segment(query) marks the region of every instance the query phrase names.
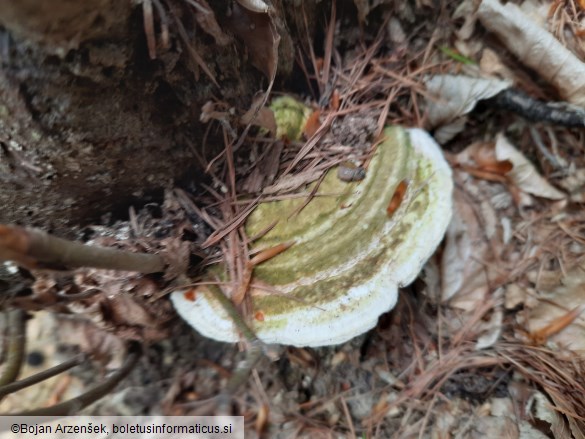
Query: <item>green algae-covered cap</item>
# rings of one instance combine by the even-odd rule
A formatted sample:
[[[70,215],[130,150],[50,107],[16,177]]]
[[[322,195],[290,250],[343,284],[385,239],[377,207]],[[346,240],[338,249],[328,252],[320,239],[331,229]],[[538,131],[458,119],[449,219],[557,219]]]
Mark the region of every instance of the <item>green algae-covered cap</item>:
[[[429,134],[422,130],[390,127],[385,130],[363,181],[346,183],[337,178],[335,169],[329,170],[318,189],[318,193],[299,214],[294,214],[305,200],[301,198],[261,203],[246,222],[247,233],[252,236],[278,220],[277,226],[255,243],[260,248],[267,248],[282,243],[294,241],[294,246],[256,267],[250,292],[254,310],[248,323],[263,342],[299,346],[321,346],[342,343],[374,327],[379,316],[393,308],[396,302],[399,288],[412,282],[441,241],[451,218],[453,185],[451,171],[438,145]],[[187,296],[183,290],[172,292],[171,299],[179,314],[200,333],[213,339],[228,342],[238,342],[240,334],[221,305],[207,290],[216,286],[201,286]],[[225,271],[220,267],[212,267],[215,273]],[[397,188],[402,192],[397,204]]]

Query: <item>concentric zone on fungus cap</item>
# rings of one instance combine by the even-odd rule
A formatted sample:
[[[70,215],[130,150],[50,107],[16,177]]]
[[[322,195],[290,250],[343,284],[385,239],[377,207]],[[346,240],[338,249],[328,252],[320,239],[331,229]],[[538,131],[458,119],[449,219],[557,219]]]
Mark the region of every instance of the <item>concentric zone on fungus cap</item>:
[[[251,237],[278,219],[277,225],[256,243],[260,249],[295,240],[294,246],[256,267],[250,291],[254,307],[253,315],[262,315],[263,319],[252,319],[249,324],[263,342],[300,346],[321,346],[342,343],[374,327],[379,316],[395,305],[399,288],[412,282],[442,239],[451,217],[453,184],[450,169],[435,141],[421,129],[385,128],[384,137],[368,167],[366,178],[360,182],[344,183],[337,178],[335,168],[329,171],[320,185],[317,196],[297,215],[291,215],[305,200],[301,198],[259,204],[246,223],[247,232]],[[183,291],[175,291],[171,296],[174,305],[180,315],[203,335],[220,341],[235,342],[239,339],[238,331],[221,305],[204,289],[217,287],[199,287],[194,300],[188,300]],[[398,185],[406,180],[409,184],[399,206],[390,216],[387,209]],[[225,268],[216,266],[212,271],[220,274]],[[269,289],[277,290],[279,294],[269,293]],[[256,288],[264,284],[270,288]]]

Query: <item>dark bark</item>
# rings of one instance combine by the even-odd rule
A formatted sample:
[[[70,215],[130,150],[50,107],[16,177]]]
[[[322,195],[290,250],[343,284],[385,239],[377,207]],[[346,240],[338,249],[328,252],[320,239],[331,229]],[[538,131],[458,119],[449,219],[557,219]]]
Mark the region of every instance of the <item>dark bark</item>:
[[[160,45],[161,15],[154,12],[155,35],[158,41],[156,60],[149,57],[144,27],[142,6],[128,1],[104,0],[28,0],[20,1],[0,0],[0,159],[0,222],[39,227],[64,235],[71,235],[71,227],[97,221],[102,214],[121,208],[124,212],[131,203],[148,200],[147,194],[159,193],[190,169],[195,180],[199,172],[193,150],[200,147],[205,127],[199,121],[201,106],[210,99],[219,99],[238,109],[247,109],[254,93],[266,87],[268,80],[247,60],[245,47],[234,37],[220,45],[197,24],[192,6],[179,0],[161,2],[167,13],[171,46],[165,49]],[[191,44],[217,80],[219,88],[195,63],[179,34],[174,19],[181,20]],[[280,74],[289,72],[294,55],[285,25],[278,28],[282,38]],[[223,30],[229,35],[228,1],[209,2]]]

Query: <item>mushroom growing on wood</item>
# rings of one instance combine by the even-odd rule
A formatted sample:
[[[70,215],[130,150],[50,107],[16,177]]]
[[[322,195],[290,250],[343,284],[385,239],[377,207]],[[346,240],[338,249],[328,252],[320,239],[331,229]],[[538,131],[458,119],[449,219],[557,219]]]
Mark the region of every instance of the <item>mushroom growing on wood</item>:
[[[453,185],[451,171],[435,141],[423,130],[392,127],[387,129],[367,169],[366,177],[362,181],[346,183],[338,180],[335,168],[327,173],[318,189],[318,193],[299,214],[293,214],[306,199],[301,198],[262,203],[252,213],[246,223],[247,234],[253,236],[278,219],[278,225],[256,242],[262,249],[293,240],[296,245],[256,267],[249,292],[254,309],[247,322],[263,342],[299,346],[322,346],[342,343],[374,327],[380,315],[395,307],[399,288],[412,282],[442,239],[451,217]],[[177,311],[190,325],[207,337],[226,342],[237,342],[240,336],[232,320],[222,306],[207,289],[220,287],[210,285],[187,291],[179,290],[172,293],[171,298]],[[210,270],[221,277],[226,268],[217,266]],[[401,191],[399,205],[395,196],[397,189]],[[395,205],[389,215],[389,205],[392,201]]]

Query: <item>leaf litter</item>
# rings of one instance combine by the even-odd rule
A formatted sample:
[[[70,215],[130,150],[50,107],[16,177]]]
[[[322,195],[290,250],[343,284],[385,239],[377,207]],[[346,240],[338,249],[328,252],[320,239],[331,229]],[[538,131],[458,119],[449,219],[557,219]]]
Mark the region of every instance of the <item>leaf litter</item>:
[[[235,413],[245,415],[251,436],[314,437],[431,437],[435,434],[465,437],[536,437],[543,432],[552,437],[583,437],[585,418],[582,400],[585,372],[582,292],[585,218],[576,199],[568,198],[559,188],[573,196],[585,186],[582,132],[528,123],[518,116],[497,113],[479,117],[472,111],[478,98],[464,105],[468,124],[443,146],[455,173],[455,215],[443,247],[427,265],[426,278],[405,290],[396,310],[382,317],[375,331],[340,346],[319,349],[285,348],[278,362],[261,361],[243,391],[233,401]],[[486,12],[459,19],[454,5],[443,5],[439,19],[447,25],[437,31],[436,13],[423,4],[398,6],[382,3],[358,6],[363,20],[376,21],[369,12],[380,9],[396,46],[388,46],[381,34],[362,33],[345,52],[340,49],[342,26],[348,19],[338,11],[331,14],[326,30],[326,46],[321,60],[307,47],[312,68],[305,67],[307,80],[317,84],[318,127],[309,129],[306,139],[282,142],[252,127],[255,118],[268,132],[272,123],[266,108],[269,92],[256,104],[232,111],[230,104],[220,102],[209,118],[210,127],[223,135],[226,150],[218,157],[199,157],[210,181],[196,191],[177,190],[169,192],[159,214],[142,209],[132,222],[94,229],[113,245],[129,245],[156,251],[166,246],[178,250],[175,275],[198,266],[190,259],[204,258],[203,264],[223,258],[234,286],[244,274],[252,243],[241,229],[247,215],[262,198],[305,195],[302,187],[342,160],[364,162],[382,125],[389,123],[442,128],[430,115],[438,102],[428,81],[451,75],[456,88],[466,89],[460,72],[478,72],[551,102],[557,96],[541,84],[552,77],[533,78],[498,46],[479,35],[476,24]],[[146,358],[138,369],[160,383],[148,386],[135,376],[127,383],[155,391],[163,405],[150,406],[147,413],[190,414],[198,411],[187,404],[219,393],[239,358],[234,350],[199,337],[183,324],[172,325],[173,313],[161,292],[169,282],[159,277],[81,270],[74,275],[54,282],[39,275],[33,295],[20,301],[31,310],[47,303],[71,315],[71,333],[85,334],[77,340],[78,350],[104,351],[104,365],[111,361],[106,353],[119,351],[120,340],[141,339],[160,347],[162,359]],[[581,6],[554,4],[543,21],[554,30],[562,22],[575,35],[577,21],[566,21]],[[205,2],[194,2],[201,7],[198,23],[217,39],[222,38]],[[137,406],[110,396],[96,410],[133,411]],[[98,293],[77,303],[62,303],[57,293],[76,294],[94,287]],[[273,81],[276,61],[254,56],[252,62]],[[477,65],[467,65],[441,48],[453,46]],[[579,53],[578,40],[570,40],[566,49]],[[255,46],[255,40],[242,37],[244,44]],[[534,146],[533,138],[540,138],[542,146]],[[561,87],[558,95],[570,98]],[[495,2],[482,2],[484,9]]]

